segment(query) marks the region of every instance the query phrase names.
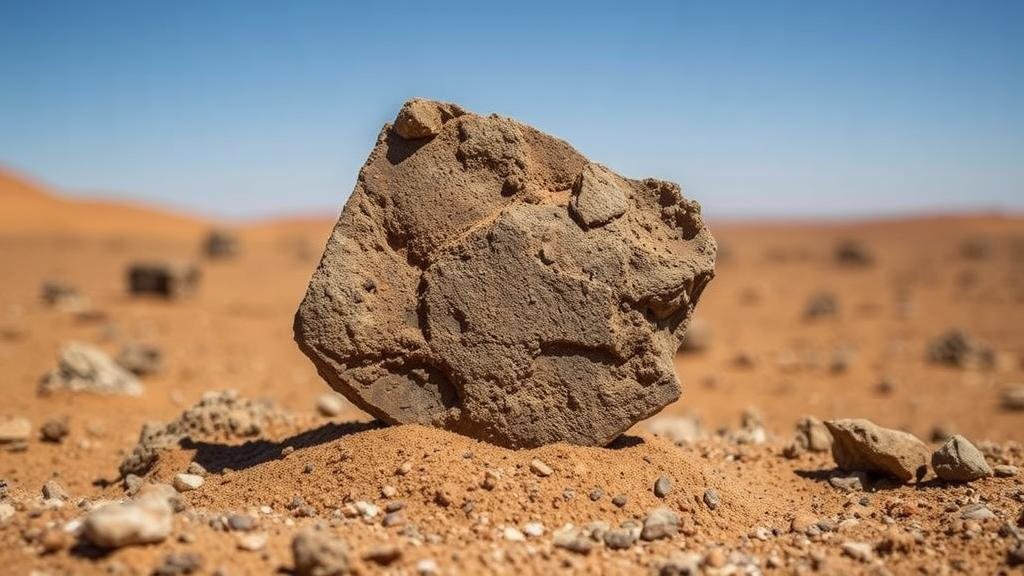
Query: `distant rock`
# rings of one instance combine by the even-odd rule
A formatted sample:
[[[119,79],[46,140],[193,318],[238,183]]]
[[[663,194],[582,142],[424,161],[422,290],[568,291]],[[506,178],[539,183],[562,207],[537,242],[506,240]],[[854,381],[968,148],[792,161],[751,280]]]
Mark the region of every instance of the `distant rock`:
[[[995,362],[995,352],[990,346],[974,338],[964,330],[959,328],[953,328],[931,340],[926,349],[926,358],[929,362],[959,368],[991,368]]]
[[[905,483],[914,480],[920,480],[927,474],[930,451],[924,443],[910,433],[883,428],[865,419],[841,419],[826,421],[825,424],[833,438],[832,449],[833,457],[840,468],[846,470],[885,473]]]
[[[862,267],[871,265],[874,261],[874,257],[870,250],[861,242],[853,239],[846,239],[837,243],[834,249],[834,258],[837,263],[841,265],[855,267]]]
[[[803,317],[808,320],[812,320],[829,317],[833,317],[837,315],[839,310],[838,300],[834,293],[826,292],[819,292],[811,296],[807,301],[804,308]]]
[[[954,435],[939,449],[933,453],[931,460],[933,470],[940,479],[952,482],[967,482],[986,477],[991,476],[993,471],[986,461],[984,455],[966,438],[960,435]]]
[[[230,231],[222,229],[217,229],[209,232],[204,241],[203,246],[203,251],[206,256],[211,259],[226,259],[236,257],[240,251],[241,242],[238,236],[234,233]]]
[[[157,296],[170,299],[192,295],[197,290],[200,278],[200,271],[195,265],[183,263],[153,262],[134,262],[128,266],[127,274],[128,290],[130,294],[138,296]]]
[[[136,377],[119,366],[103,351],[88,344],[73,342],[62,348],[58,356],[57,367],[42,378],[38,388],[40,394],[49,394],[61,391],[140,396],[143,392],[143,388]]]
[[[161,349],[156,345],[138,342],[131,342],[123,346],[117,356],[116,361],[121,367],[138,376],[145,376],[160,372],[163,367],[163,354]]]
[[[0,417],[0,446],[27,442],[31,436],[32,430],[31,422],[27,418],[10,416],[8,417]]]
[[[1024,384],[1015,383],[1007,386],[1001,391],[1001,404],[1004,409],[1012,411],[1024,411]]]

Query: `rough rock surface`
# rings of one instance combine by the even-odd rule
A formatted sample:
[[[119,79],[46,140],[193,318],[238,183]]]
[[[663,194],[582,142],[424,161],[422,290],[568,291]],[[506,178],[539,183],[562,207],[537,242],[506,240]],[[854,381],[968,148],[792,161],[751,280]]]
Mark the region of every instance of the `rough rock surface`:
[[[932,467],[938,477],[944,480],[954,482],[967,482],[993,475],[993,470],[988,464],[980,450],[964,437],[957,434],[952,437],[939,449],[933,454],[931,459]]]
[[[865,419],[841,419],[824,422],[833,438],[832,449],[833,457],[839,467],[845,470],[885,473],[905,482],[922,478],[927,474],[930,451],[926,445],[913,435],[905,432],[883,428]]]
[[[87,392],[105,394],[122,394],[132,396],[140,396],[144,389],[135,376],[118,365],[103,351],[90,345],[75,342],[64,347],[59,353],[57,367],[43,377],[39,385],[39,393],[46,394],[64,390],[74,392]]]
[[[393,126],[385,125],[331,236],[295,318],[295,339],[330,384],[362,409],[385,421],[438,426],[507,446],[533,446],[559,441],[588,445],[605,445],[638,421],[657,412],[681,394],[672,361],[701,291],[713,276],[716,245],[703,222],[698,203],[683,198],[677,184],[651,179],[631,181],[587,160],[565,143],[512,119],[468,113],[455,105],[419,100],[406,104]]]

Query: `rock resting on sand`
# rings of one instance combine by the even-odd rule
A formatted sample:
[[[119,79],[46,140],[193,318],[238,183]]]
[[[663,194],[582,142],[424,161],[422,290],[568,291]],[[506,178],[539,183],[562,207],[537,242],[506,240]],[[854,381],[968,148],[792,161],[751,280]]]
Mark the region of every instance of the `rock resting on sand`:
[[[387,422],[433,425],[509,447],[535,446],[559,441],[601,446],[678,398],[681,390],[672,363],[699,295],[713,276],[716,245],[701,216],[699,204],[682,196],[678,184],[652,179],[631,180],[586,159],[566,143],[507,117],[474,115],[453,104],[414,99],[404,105],[394,123],[383,128],[334,229],[294,320],[295,340],[330,385],[362,409]]]

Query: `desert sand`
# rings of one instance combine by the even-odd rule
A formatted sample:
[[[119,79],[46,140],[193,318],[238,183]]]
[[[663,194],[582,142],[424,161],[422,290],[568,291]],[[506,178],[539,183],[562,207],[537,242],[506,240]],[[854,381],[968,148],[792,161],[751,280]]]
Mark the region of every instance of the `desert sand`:
[[[70,200],[10,172],[0,177],[0,421],[21,417],[32,423],[28,440],[0,447],[0,507],[0,561],[6,574],[84,574],[261,574],[294,571],[293,537],[315,529],[345,544],[348,567],[363,574],[535,574],[565,571],[602,574],[765,573],[879,574],[1019,573],[1024,510],[1024,473],[1009,474],[1009,466],[1024,467],[1024,412],[1008,405],[1004,392],[1024,377],[1024,217],[965,215],[834,222],[707,222],[721,246],[715,278],[702,295],[695,317],[708,333],[704,345],[677,355],[675,365],[683,385],[681,399],[604,448],[557,444],[522,450],[501,448],[445,431],[415,425],[385,426],[347,404],[325,416],[316,404],[330,390],[292,341],[292,319],[336,217],[233,224],[111,202]],[[211,391],[230,390],[245,398],[268,400],[282,418],[245,435],[181,442],[164,450],[139,482],[172,484],[196,462],[206,471],[201,486],[183,492],[167,537],[156,543],[102,550],[78,537],[82,518],[98,503],[123,499],[130,490],[118,471],[147,422],[169,423]],[[803,418],[862,418],[915,434],[934,449],[954,430],[972,441],[1004,475],[956,485],[930,477],[909,486],[877,476],[848,491],[830,453],[791,449],[797,421]],[[152,343],[163,352],[162,370],[139,377],[144,390],[139,397],[60,392],[41,397],[36,389],[64,345],[74,341],[92,344],[115,357],[126,342]],[[203,275],[196,295],[173,300],[130,296],[125,289],[125,266],[141,258],[197,262]],[[927,361],[933,339],[958,327],[992,351],[990,360],[958,367]],[[625,537],[658,507],[667,507],[679,516],[678,534],[649,541]],[[204,237],[214,226],[231,228],[240,240],[237,257],[212,260],[202,255]],[[39,294],[45,281],[67,282],[89,301],[71,306],[47,305]],[[857,265],[836,261],[836,245],[849,239],[860,244],[871,260]],[[673,417],[686,417],[687,437],[677,443],[650,433]],[[66,419],[68,434],[55,443],[40,437],[45,423]],[[827,301],[808,317],[808,302],[824,292]],[[615,530],[629,544],[618,550],[604,530]],[[655,493],[655,483],[664,475],[672,487]]]

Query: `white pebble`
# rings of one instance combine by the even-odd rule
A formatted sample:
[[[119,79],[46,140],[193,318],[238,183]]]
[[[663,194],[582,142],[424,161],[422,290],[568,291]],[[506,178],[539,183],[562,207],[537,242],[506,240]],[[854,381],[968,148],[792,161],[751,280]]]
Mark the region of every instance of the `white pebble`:
[[[184,492],[199,489],[204,483],[203,477],[195,474],[179,473],[173,478],[173,487],[179,492]]]

